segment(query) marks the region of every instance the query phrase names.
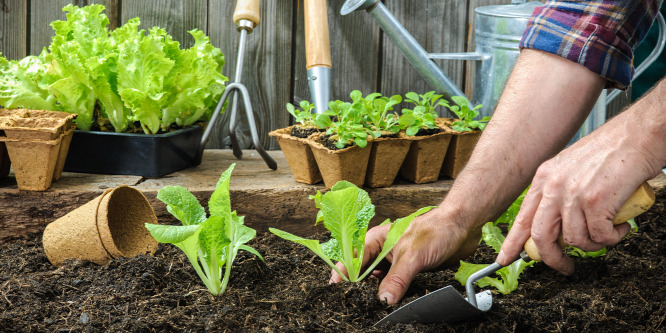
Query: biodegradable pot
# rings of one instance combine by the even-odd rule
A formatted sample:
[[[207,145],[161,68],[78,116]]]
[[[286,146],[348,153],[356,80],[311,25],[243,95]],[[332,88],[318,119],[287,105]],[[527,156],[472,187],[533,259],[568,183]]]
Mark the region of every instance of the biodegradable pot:
[[[452,136],[450,129],[446,128],[442,128],[443,132],[427,136],[420,136],[406,137],[411,143],[410,148],[400,169],[400,173],[403,178],[415,183],[427,183],[436,181],[439,176],[447,149]]]
[[[373,188],[380,187],[387,187],[392,185],[410,148],[411,141],[403,138],[381,138],[373,140],[373,142],[370,154],[365,179],[365,185]]]
[[[44,156],[48,156],[49,160],[40,167],[35,163],[29,164],[29,153],[15,151],[11,153],[23,161],[20,165],[15,162],[15,171],[19,188],[24,189],[41,191],[50,187],[50,182],[60,179],[73,132],[76,126],[72,121],[77,115],[63,112],[21,109],[0,109],[0,129],[4,130],[4,140],[15,142],[8,145],[14,148],[21,149],[28,147],[40,147],[39,151],[47,155],[36,157],[43,162]],[[53,162],[53,170],[50,181],[42,172],[48,172],[51,168]],[[57,150],[55,161],[52,161],[52,149],[47,149],[47,146],[53,146],[53,150]],[[32,175],[30,171],[34,167],[40,170],[38,174]],[[25,177],[29,176],[35,176],[37,180]]]
[[[101,195],[46,226],[42,239],[45,253],[49,261],[55,266],[60,266],[68,259],[78,259],[91,261],[97,264],[104,265],[114,258],[129,257],[144,253],[153,254],[157,248],[157,243],[145,227],[145,223],[157,224],[157,219],[153,210],[146,198],[141,192],[131,187],[124,185],[113,189],[109,189]]]
[[[318,166],[307,139],[295,137],[290,134],[293,126],[272,131],[268,134],[275,138],[284,154],[288,164],[294,176],[296,182],[308,184],[315,184],[322,181],[322,176],[319,170]]]
[[[465,166],[469,160],[474,149],[481,135],[482,131],[474,131],[470,132],[456,132],[454,133],[448,148],[442,167],[441,173],[452,178],[456,178],[461,171]]]
[[[346,180],[360,187],[364,184],[367,167],[370,154],[373,144],[370,140],[365,148],[361,148],[355,145],[354,146],[338,150],[331,150],[327,148],[321,143],[324,133],[311,135],[308,140],[326,187],[330,189],[334,185],[341,180]]]
[[[167,133],[150,135],[146,134],[85,131],[74,131],[64,167],[64,171],[100,174],[133,175],[148,177],[160,177],[201,163],[200,145],[203,132],[202,126],[197,125]]]

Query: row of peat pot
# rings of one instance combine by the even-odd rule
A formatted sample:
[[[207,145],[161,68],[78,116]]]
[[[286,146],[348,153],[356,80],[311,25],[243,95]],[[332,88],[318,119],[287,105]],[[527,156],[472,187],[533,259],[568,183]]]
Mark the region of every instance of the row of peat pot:
[[[369,141],[365,149],[355,145],[347,148],[336,150],[328,149],[323,143],[326,134],[322,132],[313,134],[304,139],[290,135],[293,126],[273,131],[268,135],[275,137],[283,152],[296,181],[307,184],[316,184],[323,180],[325,187],[330,188],[340,180],[346,180],[358,186],[377,187],[387,187],[393,184],[398,174],[408,181],[419,184],[437,181],[442,176],[455,178],[466,164],[480,136],[481,131],[465,132],[454,132],[449,126],[454,120],[450,118],[438,118],[437,123],[442,132],[421,136],[407,136],[401,132],[397,138],[386,138],[382,137]]]
[[[19,189],[35,191],[43,191],[49,188],[52,182],[57,180],[61,177],[69,147],[76,126],[73,121],[76,115],[64,112],[17,109],[12,110],[0,109],[0,180],[9,174],[10,164],[13,168]]]

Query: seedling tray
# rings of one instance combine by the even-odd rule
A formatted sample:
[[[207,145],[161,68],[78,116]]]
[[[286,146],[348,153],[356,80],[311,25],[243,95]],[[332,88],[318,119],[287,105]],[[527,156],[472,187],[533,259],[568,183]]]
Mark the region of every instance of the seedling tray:
[[[134,175],[146,177],[160,177],[170,173],[201,164],[201,157],[199,151],[203,130],[201,126],[198,125],[163,134],[150,135],[144,134],[82,131],[76,130],[72,139],[64,170],[70,172],[75,172],[99,174]]]

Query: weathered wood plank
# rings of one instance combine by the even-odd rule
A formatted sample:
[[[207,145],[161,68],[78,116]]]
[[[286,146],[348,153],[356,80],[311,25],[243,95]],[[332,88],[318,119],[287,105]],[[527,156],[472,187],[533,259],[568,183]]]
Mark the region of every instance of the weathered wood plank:
[[[28,6],[27,1],[13,0],[0,0],[0,51],[4,57],[10,60],[17,60],[24,57],[29,53],[26,46],[28,19]]]
[[[366,95],[377,91],[381,92],[378,86],[380,53],[380,27],[364,12],[357,12],[344,16],[340,15],[340,10],[345,1],[341,0],[332,0],[327,2],[328,10],[329,35],[331,47],[332,68],[331,79],[331,99],[350,101],[349,95],[352,90],[360,90]],[[293,102],[298,103],[302,100],[312,101],[311,93],[308,85],[306,68],[303,5],[301,0],[299,7],[295,30],[294,66],[294,74],[293,83],[294,89]]]
[[[467,9],[467,1],[451,0],[428,0],[426,1],[385,1],[386,6],[396,18],[428,53],[464,52],[467,33],[466,13]],[[410,91],[421,93],[433,90],[419,74],[409,63],[402,53],[384,33],[383,40],[381,79],[381,90],[387,94],[404,94]],[[462,61],[452,60],[436,60],[437,63],[443,71],[458,87],[462,87],[464,65]]]
[[[66,173],[45,192],[18,191],[13,174],[0,181],[0,244],[42,231],[46,225],[99,195],[106,189],[125,184],[133,186],[144,193],[155,210],[160,223],[174,223],[173,219],[167,211],[164,204],[156,199],[157,191],[167,185],[183,185],[200,200],[201,204],[205,206],[222,172],[232,163],[237,163],[230,184],[232,207],[245,217],[245,224],[265,233],[270,225],[304,236],[322,228],[313,226],[317,210],[309,196],[315,194],[317,190],[325,190],[323,184],[311,185],[296,183],[281,151],[270,151],[278,164],[278,170],[269,170],[257,152],[244,150],[245,159],[238,161],[229,150],[206,150],[200,166],[174,173],[166,177],[152,179],[130,176],[118,176]],[[393,219],[406,216],[420,207],[439,204],[452,185],[452,180],[441,180],[434,183],[416,185],[402,181],[389,188],[367,189],[376,207],[376,215],[371,224],[377,224],[388,218]]]
[[[51,22],[58,20],[66,20],[66,13],[62,10],[66,5],[71,4],[81,7],[94,3],[103,5],[107,8],[105,12],[110,21],[109,28],[112,29],[117,26],[118,18],[118,0],[95,0],[91,1],[87,0],[31,0],[30,15],[30,31],[29,54],[36,55],[40,53],[44,47],[48,47],[54,34],[54,32],[51,26]]]
[[[280,0],[282,1],[261,1],[261,22],[247,38],[244,55],[244,61],[241,81],[248,89],[261,143],[265,149],[278,149],[277,143],[266,135],[272,130],[289,126],[289,116],[284,107],[289,100],[292,62],[292,33],[293,7],[297,1]],[[210,0],[209,18],[210,26],[208,32],[214,45],[218,46],[225,55],[226,64],[223,71],[232,83],[235,79],[238,53],[239,34],[232,19],[236,1],[220,0]],[[231,102],[216,125],[216,129],[211,136],[206,148],[229,148],[231,144],[229,137],[229,123]],[[239,102],[237,123],[238,121],[237,134],[241,148],[246,149],[253,147],[245,111],[243,104]]]
[[[208,8],[206,0],[190,0],[186,1],[170,0],[160,0],[140,1],[134,0],[132,1],[122,1],[120,10],[122,23],[127,22],[130,18],[139,17],[141,21],[140,28],[147,30],[155,26],[163,28],[177,41],[181,43],[181,48],[187,48],[193,45],[194,41],[188,31],[196,28],[207,32],[207,12]]]

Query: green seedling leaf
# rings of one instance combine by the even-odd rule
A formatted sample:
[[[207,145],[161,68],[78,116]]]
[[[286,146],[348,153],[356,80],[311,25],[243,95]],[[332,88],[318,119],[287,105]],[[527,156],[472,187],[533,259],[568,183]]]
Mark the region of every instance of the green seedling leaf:
[[[183,188],[178,186],[168,186],[158,191],[158,199],[167,204],[167,210],[184,225],[174,226],[146,224],[146,228],[158,242],[174,244],[183,251],[202,281],[213,295],[218,295],[224,292],[229,281],[232,264],[239,250],[246,250],[256,255],[263,261],[261,255],[255,250],[244,244],[256,237],[256,231],[244,225],[244,218],[237,216],[236,212],[231,210],[229,198],[229,185],[231,173],[236,164],[232,164],[221,176],[209,201],[209,209],[212,215],[207,218],[204,210],[193,195]]]
[[[362,260],[365,248],[365,238],[369,222],[374,215],[374,209],[367,192],[346,181],[340,181],[333,186],[329,192],[322,194],[318,191],[316,195],[309,197],[315,201],[316,207],[320,209],[317,216],[317,223],[323,221],[324,227],[331,232],[332,239],[322,244],[315,240],[310,240],[270,227],[271,232],[280,237],[306,246],[337,271],[343,278],[353,282],[359,281],[369,274],[394,246],[414,218],[430,210],[432,207],[423,208],[408,216],[397,220],[391,226],[379,257],[362,273]],[[335,266],[332,260],[340,261],[345,267],[348,275],[343,275]],[[385,224],[391,222],[387,220]]]

